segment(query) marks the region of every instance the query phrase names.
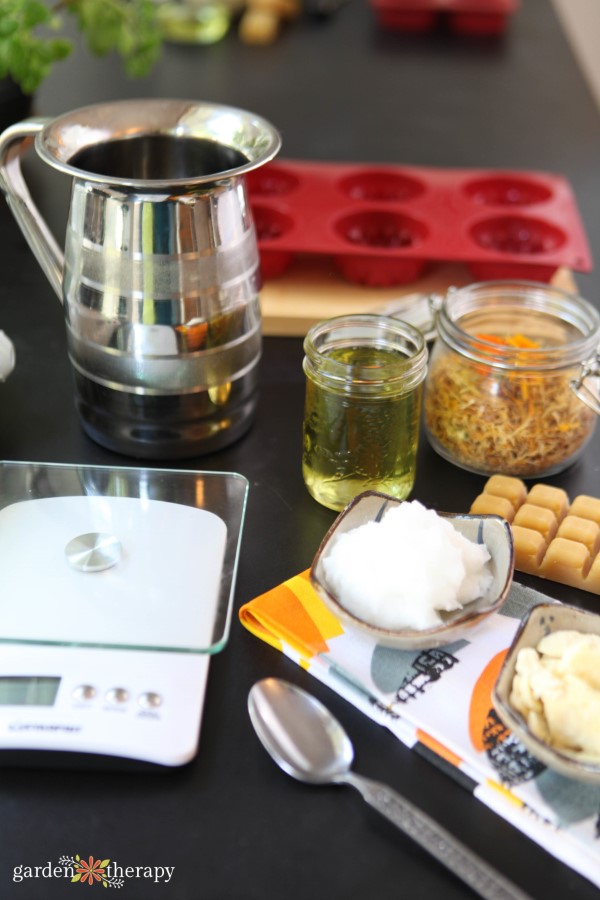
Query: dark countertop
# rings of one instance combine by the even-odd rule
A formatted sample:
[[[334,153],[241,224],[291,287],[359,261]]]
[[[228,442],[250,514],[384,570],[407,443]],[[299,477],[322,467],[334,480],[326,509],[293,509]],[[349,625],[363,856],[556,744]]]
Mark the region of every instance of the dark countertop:
[[[160,896],[177,900],[261,900],[339,897],[467,898],[467,889],[367,807],[351,791],[301,786],[278,771],[254,737],[245,708],[251,684],[268,675],[282,676],[313,691],[344,722],[356,747],[356,770],[392,784],[535,898],[574,895],[584,900],[598,891],[472,798],[467,792],[273,649],[246,633],[234,616],[229,643],[211,662],[198,759],[182,770],[156,774],[61,772],[25,769],[5,770],[0,791],[3,844],[0,856],[0,895],[9,899],[63,897],[63,883],[42,878],[12,883],[15,865],[41,865],[69,853],[108,857],[124,865],[176,866],[170,885],[130,880],[122,894],[137,900]],[[594,252],[600,245],[600,117],[551,8],[545,0],[526,0],[503,39],[474,39],[439,32],[414,36],[379,31],[366,4],[353,0],[330,22],[301,20],[268,49],[245,48],[233,34],[212,48],[168,47],[152,75],[142,82],[128,82],[114,62],[90,59],[79,50],[50,77],[36,98],[36,112],[47,116],[90,103],[127,96],[189,96],[253,109],[278,125],[283,135],[283,156],[300,159],[391,162],[450,167],[496,167],[560,172],[572,182]],[[250,480],[250,492],[235,597],[235,608],[306,567],[335,514],[317,505],[305,491],[300,470],[303,385],[301,340],[268,337],[261,365],[261,391],[256,421],[247,436],[222,452],[185,461],[180,468],[238,471]],[[135,466],[134,462],[95,445],[81,432],[74,407],[61,310],[4,204],[0,204],[2,296],[0,326],[16,343],[18,366],[0,391],[0,459]],[[414,497],[441,510],[465,510],[484,481],[439,459],[422,439]],[[60,235],[68,193],[63,177],[31,159],[26,166],[33,191],[52,228]],[[549,480],[570,493],[600,493],[600,439],[598,432],[581,460],[568,471]],[[592,607],[595,599],[581,592],[523,577],[529,583],[560,599]],[[598,272],[576,278],[583,294],[598,304],[600,277]]]

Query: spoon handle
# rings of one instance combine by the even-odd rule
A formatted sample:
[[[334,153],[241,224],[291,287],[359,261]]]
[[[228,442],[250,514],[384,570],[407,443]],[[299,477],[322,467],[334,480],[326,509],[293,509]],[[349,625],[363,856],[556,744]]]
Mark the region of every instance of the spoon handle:
[[[460,878],[482,897],[488,900],[531,900],[527,895],[485,862],[436,822],[388,786],[351,772],[337,779],[354,787],[368,804],[379,812]]]

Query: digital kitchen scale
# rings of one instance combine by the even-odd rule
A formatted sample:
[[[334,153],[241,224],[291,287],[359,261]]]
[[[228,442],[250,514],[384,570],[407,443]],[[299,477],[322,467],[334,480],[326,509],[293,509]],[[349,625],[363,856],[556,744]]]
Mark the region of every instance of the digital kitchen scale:
[[[231,473],[6,462],[0,463],[0,762],[75,765],[113,761],[177,767],[191,760],[197,752],[209,660],[227,641],[248,484],[243,476]]]

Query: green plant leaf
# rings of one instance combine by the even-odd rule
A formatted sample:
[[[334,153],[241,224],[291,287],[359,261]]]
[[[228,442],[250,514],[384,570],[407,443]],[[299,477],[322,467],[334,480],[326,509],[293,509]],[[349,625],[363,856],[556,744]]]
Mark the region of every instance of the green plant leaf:
[[[155,0],[58,0],[56,5],[50,0],[48,5],[41,0],[0,0],[0,77],[10,76],[28,93],[33,92],[50,72],[54,65],[67,57],[72,49],[72,41],[59,35],[64,23],[61,16],[68,15],[74,20],[84,43],[92,53],[101,56],[114,52],[121,57],[126,73],[132,77],[142,77],[149,72],[160,54],[162,39]]]
[[[22,19],[24,28],[32,29],[41,24],[49,21],[51,17],[51,13],[48,7],[37,0],[26,0],[23,4],[23,15]]]

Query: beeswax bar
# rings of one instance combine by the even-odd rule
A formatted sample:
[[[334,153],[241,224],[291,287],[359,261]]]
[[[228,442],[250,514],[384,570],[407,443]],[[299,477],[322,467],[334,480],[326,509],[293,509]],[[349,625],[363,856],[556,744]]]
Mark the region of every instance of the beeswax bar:
[[[539,483],[527,490],[525,483],[519,479],[507,476],[493,475],[486,483],[482,492],[472,503],[470,512],[478,515],[493,514],[503,516],[511,525],[515,550],[515,568],[520,571],[589,591],[600,595],[600,498],[580,495],[570,503],[568,495],[562,489]]]

